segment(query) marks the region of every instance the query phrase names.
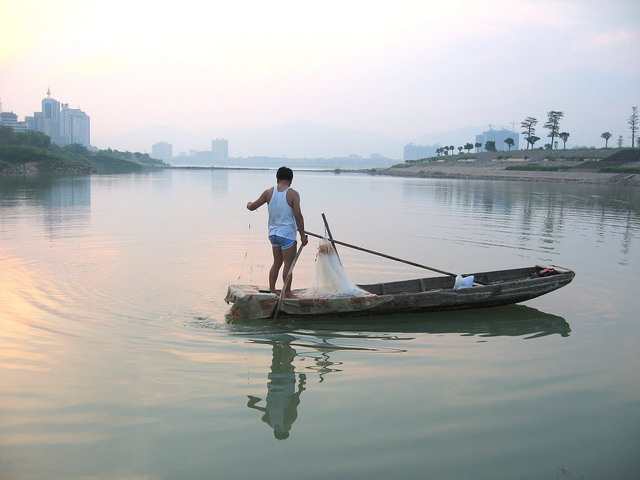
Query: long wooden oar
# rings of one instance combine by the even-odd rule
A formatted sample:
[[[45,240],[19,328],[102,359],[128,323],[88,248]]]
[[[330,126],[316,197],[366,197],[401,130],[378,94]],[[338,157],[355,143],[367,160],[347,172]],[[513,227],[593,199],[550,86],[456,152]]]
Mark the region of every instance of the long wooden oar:
[[[419,264],[411,261],[405,260],[389,255],[371,250],[361,247],[336,240],[332,239],[333,243],[365,252],[410,265],[425,269],[439,273],[451,276],[456,276],[456,274],[435,268]],[[325,238],[322,236],[311,232],[305,231],[306,234],[317,238]]]
[[[274,323],[280,311],[285,292],[287,287],[291,281],[292,275],[293,270],[304,246],[301,244],[298,250],[290,267],[284,282],[273,317]]]

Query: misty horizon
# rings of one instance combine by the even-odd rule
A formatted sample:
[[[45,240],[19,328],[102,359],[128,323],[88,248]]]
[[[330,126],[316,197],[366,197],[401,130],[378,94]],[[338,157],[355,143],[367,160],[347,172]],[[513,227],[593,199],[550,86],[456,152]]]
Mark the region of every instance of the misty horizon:
[[[476,134],[482,133],[484,127],[465,127],[449,132],[439,132],[427,134],[411,139],[399,139],[387,137],[376,132],[358,131],[334,128],[310,122],[298,121],[261,128],[246,129],[236,128],[227,128],[207,129],[197,132],[190,132],[177,126],[149,126],[115,137],[106,137],[95,141],[107,145],[120,144],[130,146],[129,151],[139,151],[150,150],[152,145],[162,141],[172,145],[174,156],[191,152],[211,150],[211,141],[216,138],[224,138],[229,141],[229,157],[247,157],[262,156],[304,158],[323,157],[327,158],[354,155],[365,157],[380,155],[395,159],[402,159],[404,146],[410,143],[421,143],[431,145],[456,143],[455,138],[469,138],[465,141],[473,141]]]

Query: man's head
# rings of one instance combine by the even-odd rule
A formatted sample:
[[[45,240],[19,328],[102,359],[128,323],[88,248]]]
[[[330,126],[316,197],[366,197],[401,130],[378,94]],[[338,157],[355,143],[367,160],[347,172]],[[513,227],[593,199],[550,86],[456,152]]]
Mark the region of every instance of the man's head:
[[[291,182],[293,178],[293,171],[289,168],[284,166],[279,168],[276,174],[277,181],[284,180]]]

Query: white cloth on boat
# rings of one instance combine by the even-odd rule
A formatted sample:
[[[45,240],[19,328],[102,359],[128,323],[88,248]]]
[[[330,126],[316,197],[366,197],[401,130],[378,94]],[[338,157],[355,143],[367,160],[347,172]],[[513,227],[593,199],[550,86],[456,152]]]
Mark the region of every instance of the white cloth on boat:
[[[473,286],[474,278],[474,276],[472,275],[465,277],[460,276],[462,275],[457,275],[455,281],[453,289],[458,289],[469,288]]]

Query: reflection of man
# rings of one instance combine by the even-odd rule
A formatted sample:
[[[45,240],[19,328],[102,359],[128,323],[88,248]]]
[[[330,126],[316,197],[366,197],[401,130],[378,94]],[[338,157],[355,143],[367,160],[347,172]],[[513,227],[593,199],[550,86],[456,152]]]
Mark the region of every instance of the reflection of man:
[[[271,371],[268,376],[269,380],[267,386],[266,407],[259,407],[255,405],[262,400],[254,396],[249,396],[248,407],[263,412],[262,420],[271,426],[274,430],[274,436],[279,439],[287,439],[291,428],[297,417],[297,408],[300,402],[300,395],[305,389],[306,378],[305,374],[299,374],[299,380],[296,393],[296,376],[293,361],[297,352],[287,343],[274,343],[272,349],[272,360]]]

